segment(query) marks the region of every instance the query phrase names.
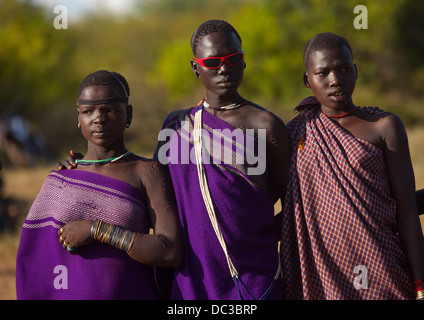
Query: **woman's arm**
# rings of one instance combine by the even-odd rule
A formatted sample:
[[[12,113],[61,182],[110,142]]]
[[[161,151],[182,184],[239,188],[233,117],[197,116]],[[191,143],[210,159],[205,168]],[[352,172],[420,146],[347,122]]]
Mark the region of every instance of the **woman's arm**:
[[[284,203],[286,191],[289,179],[289,174],[291,155],[291,149],[290,138],[286,127],[282,120],[274,116],[271,121],[268,121],[267,134],[267,166],[269,179],[268,184],[268,192],[275,204],[280,198],[281,206],[281,210],[275,217],[275,225],[278,238],[280,238],[282,229],[282,211],[284,207]]]
[[[150,265],[161,266],[178,266],[182,260],[183,252],[183,239],[173,186],[167,166],[162,165],[157,161],[152,161],[149,165],[149,170],[143,170],[142,180],[149,200],[149,212],[152,224],[154,230],[154,234],[137,234],[133,248],[129,251],[129,255],[136,260]]]
[[[131,234],[122,228],[104,223],[96,223],[99,228],[93,227],[94,221],[87,221],[81,220],[69,223],[62,228],[59,232],[59,240],[65,249],[73,253],[75,249],[88,244],[94,240],[113,245],[127,252],[130,257],[139,262],[150,265],[159,266],[178,266],[182,260],[183,250],[183,243],[178,213],[175,202],[172,184],[166,167],[161,165],[157,161],[152,161],[148,170],[143,170],[142,176],[142,180],[146,190],[149,201],[149,212],[154,232],[153,234],[134,233],[135,237],[132,243]],[[127,242],[132,246],[129,247],[120,245]]]
[[[424,279],[424,239],[418,215],[415,194],[415,181],[413,169],[410,157],[407,135],[403,124],[400,118],[394,115],[390,115],[382,119],[382,135],[385,147],[385,160],[393,197],[396,201],[397,205],[397,218],[399,234],[403,249],[406,255],[407,261],[414,280],[420,279]]]

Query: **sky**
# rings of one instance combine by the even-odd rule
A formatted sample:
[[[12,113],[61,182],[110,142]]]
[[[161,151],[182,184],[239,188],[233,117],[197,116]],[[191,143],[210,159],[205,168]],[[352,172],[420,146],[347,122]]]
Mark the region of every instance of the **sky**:
[[[59,5],[65,6],[68,12],[69,20],[77,20],[82,17],[86,14],[96,12],[100,12],[105,11],[114,15],[119,16],[130,14],[133,12],[137,4],[137,0],[31,0],[33,4],[38,4],[44,6],[47,10],[51,10],[52,14],[55,7]]]

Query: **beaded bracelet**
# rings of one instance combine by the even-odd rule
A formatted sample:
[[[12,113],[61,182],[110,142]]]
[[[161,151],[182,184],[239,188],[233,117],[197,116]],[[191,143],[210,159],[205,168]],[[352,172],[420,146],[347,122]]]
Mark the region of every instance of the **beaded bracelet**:
[[[416,300],[424,300],[424,285],[422,279],[419,279],[414,281],[416,293]]]
[[[128,253],[132,247],[136,236],[136,233],[118,226],[107,223],[101,220],[95,220],[90,230],[90,236],[95,240],[115,247]]]

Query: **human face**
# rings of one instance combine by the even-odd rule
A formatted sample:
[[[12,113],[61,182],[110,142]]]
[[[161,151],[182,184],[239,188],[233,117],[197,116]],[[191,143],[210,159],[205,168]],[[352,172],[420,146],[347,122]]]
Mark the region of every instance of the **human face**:
[[[131,120],[132,114],[132,107],[122,102],[114,102],[110,103],[97,105],[79,105],[77,110],[78,112],[78,120],[81,126],[82,133],[89,143],[100,146],[110,147],[118,143],[123,143],[123,139],[126,123]],[[108,85],[101,85],[97,86],[91,86],[84,88],[79,97],[80,99],[89,100],[101,100],[113,97],[119,96],[115,91],[113,87]]]
[[[353,106],[352,97],[356,82],[357,76],[356,66],[353,63],[351,54],[347,47],[343,47],[311,52],[308,59],[308,68],[306,73],[306,77],[310,87],[315,97],[320,101],[323,112],[345,111]]]
[[[198,75],[206,89],[208,100],[228,98],[227,100],[233,99],[238,95],[237,91],[242,81],[245,66],[244,62],[230,67],[225,61],[218,69],[209,69],[202,66],[193,59],[191,62],[193,71]],[[232,32],[215,32],[201,38],[196,51],[196,58],[202,59],[212,57],[224,57],[237,52],[242,52],[240,41],[237,38]]]

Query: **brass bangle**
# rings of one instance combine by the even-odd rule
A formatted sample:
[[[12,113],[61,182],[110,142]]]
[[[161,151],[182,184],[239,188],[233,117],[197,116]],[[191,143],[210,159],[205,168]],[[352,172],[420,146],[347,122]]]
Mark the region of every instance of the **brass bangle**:
[[[127,254],[131,249],[135,240],[137,234],[135,233],[133,233],[133,235],[131,239],[127,249],[126,250]]]
[[[98,222],[97,218],[93,223],[90,230],[90,236],[93,240],[95,235]]]
[[[100,241],[100,232],[102,229],[103,225],[103,221],[101,220],[96,220],[94,230],[93,239],[97,241]]]
[[[102,242],[108,244],[110,241],[110,236],[112,232],[114,226],[110,224],[106,224],[107,226],[106,231],[104,235],[104,237]]]
[[[130,230],[126,230],[124,233],[120,242],[119,249],[123,250],[122,248],[124,244],[124,242],[129,231]]]
[[[95,220],[90,230],[90,234],[93,239],[102,243],[108,244],[117,248],[124,251],[129,252],[133,244],[135,239],[136,233],[118,226],[107,223],[101,220]]]

